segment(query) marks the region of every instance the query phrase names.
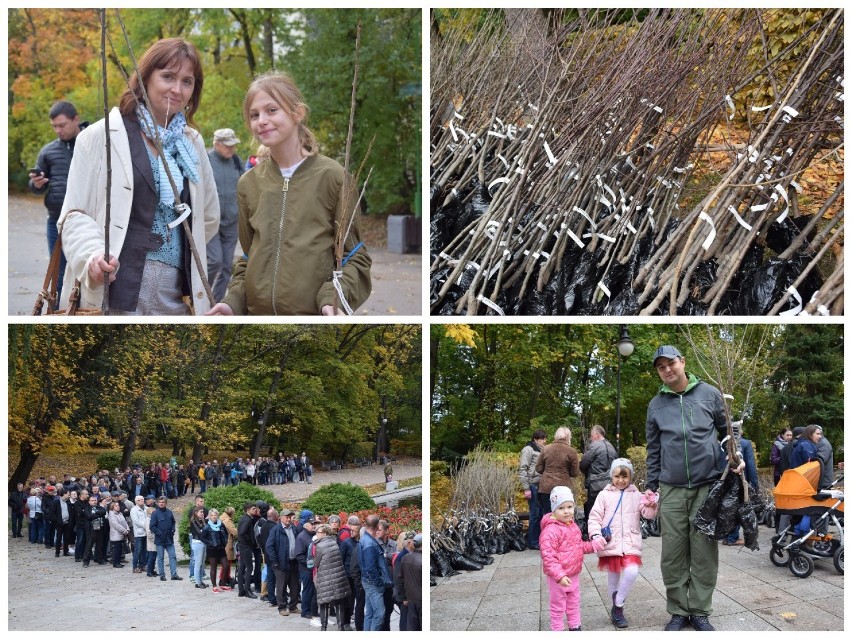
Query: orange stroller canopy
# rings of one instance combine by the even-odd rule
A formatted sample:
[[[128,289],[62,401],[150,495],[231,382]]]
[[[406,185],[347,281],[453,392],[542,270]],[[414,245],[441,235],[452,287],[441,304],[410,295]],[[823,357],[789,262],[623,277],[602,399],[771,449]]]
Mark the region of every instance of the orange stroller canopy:
[[[816,461],[812,461],[795,468],[786,470],[774,490],[776,509],[780,511],[787,511],[787,514],[820,514],[835,504],[838,500],[831,498],[819,500],[813,498],[818,493],[817,489],[821,473],[821,464]],[[837,508],[840,512],[844,512],[844,505],[842,502]]]

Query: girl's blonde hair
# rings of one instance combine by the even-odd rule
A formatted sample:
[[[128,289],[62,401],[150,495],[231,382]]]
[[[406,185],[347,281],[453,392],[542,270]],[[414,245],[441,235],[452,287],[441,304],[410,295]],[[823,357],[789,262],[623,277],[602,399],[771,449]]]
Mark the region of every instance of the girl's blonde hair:
[[[256,77],[248,87],[243,106],[243,115],[247,128],[251,131],[249,112],[250,105],[258,92],[265,92],[297,121],[299,139],[302,146],[309,156],[319,153],[319,145],[313,133],[305,124],[309,115],[310,110],[292,77],[285,73],[272,70]],[[260,144],[256,155],[260,158],[269,155],[268,150]],[[304,116],[300,119],[297,111],[301,108],[304,112]]]

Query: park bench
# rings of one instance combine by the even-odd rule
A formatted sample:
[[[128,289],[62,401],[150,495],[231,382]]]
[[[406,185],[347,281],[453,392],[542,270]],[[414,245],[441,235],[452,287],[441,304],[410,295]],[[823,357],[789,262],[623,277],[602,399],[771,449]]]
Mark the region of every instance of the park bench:
[[[321,470],[325,471],[329,471],[334,470],[334,468],[332,464],[332,462],[326,461],[321,461]]]

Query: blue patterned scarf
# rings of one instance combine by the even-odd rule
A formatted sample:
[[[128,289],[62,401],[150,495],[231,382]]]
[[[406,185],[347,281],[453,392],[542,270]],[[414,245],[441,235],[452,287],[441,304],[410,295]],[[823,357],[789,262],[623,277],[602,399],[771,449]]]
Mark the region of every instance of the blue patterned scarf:
[[[199,159],[192,143],[184,131],[186,120],[183,113],[179,112],[174,115],[166,128],[162,127],[154,121],[146,107],[139,104],[136,112],[142,132],[152,141],[156,141],[156,130],[161,138],[164,153],[158,159],[160,168],[159,173],[159,187],[160,201],[170,206],[174,205],[175,197],[166,172],[163,167],[163,159],[168,163],[169,169],[179,189],[182,181],[181,176],[186,177],[193,183],[198,183],[200,179],[198,168]]]

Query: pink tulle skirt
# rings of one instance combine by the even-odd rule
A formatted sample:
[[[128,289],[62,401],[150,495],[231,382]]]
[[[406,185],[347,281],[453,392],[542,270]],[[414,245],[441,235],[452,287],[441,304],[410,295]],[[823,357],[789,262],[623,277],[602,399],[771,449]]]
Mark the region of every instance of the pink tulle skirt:
[[[598,568],[602,571],[618,573],[623,572],[624,568],[630,565],[642,566],[641,556],[632,555],[625,555],[623,556],[607,556],[599,557]]]

